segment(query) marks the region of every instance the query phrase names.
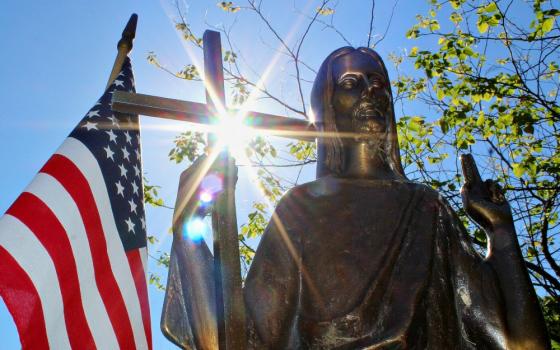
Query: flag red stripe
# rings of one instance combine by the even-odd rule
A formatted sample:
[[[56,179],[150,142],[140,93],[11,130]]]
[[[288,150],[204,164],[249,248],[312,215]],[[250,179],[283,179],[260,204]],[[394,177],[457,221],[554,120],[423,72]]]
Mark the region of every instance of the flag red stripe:
[[[95,343],[84,312],[81,296],[77,269],[68,237],[66,232],[55,215],[46,204],[33,194],[24,192],[10,208],[7,213],[17,218],[31,230],[47,251],[53,262],[59,282],[64,308],[64,317],[71,347],[85,349],[95,348]]]
[[[135,343],[131,323],[125,305],[123,297],[112,271],[107,250],[107,245],[97,206],[87,180],[76,165],[67,158],[60,155],[55,154],[40,171],[55,177],[67,191],[76,203],[86,230],[93,260],[96,283],[115,332],[120,349],[135,349]]]
[[[146,275],[143,267],[139,248],[126,252],[126,253],[132,273],[140,302],[140,304],[144,329],[146,336],[149,349],[152,349],[151,327],[149,306],[147,290]]]
[[[28,275],[19,265],[15,259],[11,256],[7,250],[0,246],[0,276],[2,276],[0,287],[0,295],[4,301],[8,309],[12,315],[20,336],[22,349],[48,349],[49,347],[44,316],[40,299],[36,289]]]

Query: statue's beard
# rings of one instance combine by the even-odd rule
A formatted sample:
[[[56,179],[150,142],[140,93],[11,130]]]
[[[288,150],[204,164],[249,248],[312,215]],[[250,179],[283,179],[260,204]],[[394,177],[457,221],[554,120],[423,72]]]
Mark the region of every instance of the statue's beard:
[[[368,99],[363,99],[357,103],[353,110],[352,119],[353,132],[355,133],[354,142],[362,144],[366,146],[368,150],[367,152],[371,158],[379,158],[383,160],[387,160],[387,149],[386,145],[387,133],[387,107],[375,102],[377,101]]]
[[[364,99],[357,103],[353,110],[352,117],[352,122],[353,130],[356,134],[355,140],[364,141],[366,140],[375,142],[375,139],[382,139],[386,132],[387,128],[387,109],[380,106],[372,101]]]

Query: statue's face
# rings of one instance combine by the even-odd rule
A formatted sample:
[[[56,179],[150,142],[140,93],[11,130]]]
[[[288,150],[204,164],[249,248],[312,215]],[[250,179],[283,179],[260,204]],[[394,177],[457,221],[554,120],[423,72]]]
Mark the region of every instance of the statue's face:
[[[382,66],[373,57],[358,51],[347,54],[339,57],[334,60],[332,69],[334,82],[334,89],[331,102],[334,109],[337,128],[339,132],[348,132],[363,135],[354,139],[370,138],[374,135],[377,140],[384,135],[387,129],[389,117],[388,112],[390,101],[389,83],[384,76]]]

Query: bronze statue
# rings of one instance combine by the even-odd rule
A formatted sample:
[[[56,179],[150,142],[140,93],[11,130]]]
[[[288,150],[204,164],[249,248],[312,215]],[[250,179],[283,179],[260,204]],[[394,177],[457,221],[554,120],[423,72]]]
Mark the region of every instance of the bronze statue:
[[[401,166],[389,78],[382,60],[375,51],[365,48],[344,47],[333,52],[321,66],[314,84],[311,101],[318,129],[326,135],[318,141],[317,180],[295,187],[282,198],[262,238],[245,282],[244,293],[251,347],[261,349],[543,349],[550,347],[544,321],[518,243],[509,206],[499,186],[493,181],[482,181],[471,156],[462,158],[465,180],[462,193],[465,210],[487,232],[489,253],[484,259],[473,248],[464,227],[448,204],[432,189],[407,179]],[[184,239],[182,225],[175,224],[168,290],[162,320],[163,332],[179,346],[195,349],[216,349],[216,340],[211,258],[207,246]],[[182,175],[177,202],[192,190],[192,176],[202,160]],[[177,213],[178,223],[194,213],[195,205],[191,203]]]

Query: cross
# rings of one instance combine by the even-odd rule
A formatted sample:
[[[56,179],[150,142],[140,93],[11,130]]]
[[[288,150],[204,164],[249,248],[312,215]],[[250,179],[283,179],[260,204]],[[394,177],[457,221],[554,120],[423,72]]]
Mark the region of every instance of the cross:
[[[242,293],[237,224],[235,212],[234,184],[232,168],[224,169],[225,190],[216,200],[212,214],[212,223],[214,235],[214,264],[219,350],[241,350],[246,348],[244,303]],[[118,91],[113,94],[112,107],[114,111],[177,120],[206,125],[212,124],[217,115],[218,107],[225,107],[224,79],[220,36],[219,32],[207,30],[203,36],[204,68],[204,76],[206,91],[206,104]],[[314,126],[307,121],[258,112],[248,112],[244,114],[243,122],[264,133],[306,141],[314,141],[316,133]],[[209,135],[209,146],[213,145],[216,141]],[[122,46],[119,41],[119,55]],[[229,178],[230,186],[226,186]],[[132,40],[127,53],[132,46]],[[232,164],[226,160],[225,164]]]
[[[122,91],[115,91],[112,98],[113,110],[120,112],[138,114],[172,120],[182,121],[195,124],[206,125],[211,124],[211,118],[208,116],[215,112],[210,109],[208,104],[154,96],[136,93],[130,93]],[[252,111],[248,111],[244,113],[244,124],[249,125],[254,129],[270,135],[305,141],[314,142],[317,135],[314,125],[305,120]],[[234,109],[227,109],[232,114],[238,111]],[[205,76],[205,80],[209,79]]]

